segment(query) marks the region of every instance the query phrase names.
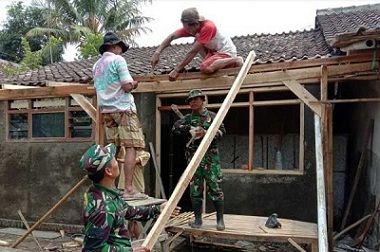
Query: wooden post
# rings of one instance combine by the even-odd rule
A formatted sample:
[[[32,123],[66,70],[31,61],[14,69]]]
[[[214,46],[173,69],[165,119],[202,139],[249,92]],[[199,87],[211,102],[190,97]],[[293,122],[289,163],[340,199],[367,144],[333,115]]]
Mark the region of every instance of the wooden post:
[[[321,135],[321,127],[320,118],[316,113],[314,116],[315,125],[314,123],[315,131],[315,141],[316,163],[317,187],[317,195],[318,217],[318,237],[319,251],[322,252],[328,251],[328,238],[327,234],[326,211],[326,195],[324,178],[323,161],[323,155]]]
[[[156,153],[152,142],[149,142],[149,146],[152,158],[156,173],[157,179],[158,179],[161,193],[161,197],[164,199],[166,199],[166,196],[163,184],[161,177],[161,170],[159,165],[158,164],[156,157]]]
[[[198,148],[183,174],[178,182],[176,187],[168,201],[168,203],[159,216],[156,222],[152,228],[142,246],[152,249],[158,237],[176,206],[184,192],[201,161],[206,150],[207,150],[220,126],[232,103],[239,91],[241,86],[256,55],[255,55],[254,51],[251,51],[243,65],[223,103],[210,127],[207,131]]]
[[[249,170],[253,170],[254,166],[254,108],[253,104],[254,100],[254,92],[252,91],[250,92],[249,93],[249,143],[248,150],[249,148],[248,168]]]
[[[101,110],[98,105],[96,112],[96,117],[95,134],[95,142],[98,144],[103,145],[104,143],[105,138],[104,135],[103,116]]]
[[[332,128],[329,127],[330,117],[330,106],[326,102],[328,99],[328,74],[326,66],[322,65],[321,68],[320,91],[320,99],[322,103],[321,107],[322,111],[321,121],[322,131],[321,130],[322,138],[322,144],[323,156],[324,174],[326,183],[326,187],[327,209],[327,220],[329,251],[333,251],[334,246],[333,239],[333,220],[334,214],[333,207],[334,209],[333,196],[333,168],[330,161],[329,148],[332,144],[332,139],[330,139],[330,134],[332,134]]]

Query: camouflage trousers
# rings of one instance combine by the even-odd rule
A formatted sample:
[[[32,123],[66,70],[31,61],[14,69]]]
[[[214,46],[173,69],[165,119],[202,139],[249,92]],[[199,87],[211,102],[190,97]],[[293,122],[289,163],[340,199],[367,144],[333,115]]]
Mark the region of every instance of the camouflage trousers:
[[[218,149],[213,148],[208,150],[205,155],[202,159],[200,164],[190,182],[190,193],[191,201],[203,201],[204,181],[205,181],[207,193],[209,197],[213,202],[218,201],[224,201],[224,195],[221,184],[223,176],[220,165],[220,158],[219,154]],[[190,162],[195,152],[187,150],[185,154],[187,159],[188,164]]]

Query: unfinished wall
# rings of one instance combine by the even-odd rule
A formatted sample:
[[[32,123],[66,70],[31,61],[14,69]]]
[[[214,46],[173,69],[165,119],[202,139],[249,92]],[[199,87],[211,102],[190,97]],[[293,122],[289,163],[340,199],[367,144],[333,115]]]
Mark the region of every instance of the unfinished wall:
[[[224,173],[223,189],[225,193],[225,213],[236,214],[268,216],[275,212],[281,217],[304,221],[317,222],[317,201],[315,165],[314,115],[309,108],[305,108],[305,156],[304,175],[271,175]],[[244,127],[239,120],[241,116],[235,115],[236,119],[224,123],[227,127],[227,135],[220,145],[221,159],[222,168],[230,168],[241,169],[241,165],[248,163],[248,136],[243,134],[231,133],[228,127],[234,124],[240,127]],[[335,214],[341,214],[344,198],[344,187],[348,136],[344,135],[334,136],[334,153],[338,158],[334,164],[334,183],[336,202],[335,200],[336,209]],[[162,148],[162,161],[169,166],[163,166],[163,179],[166,187],[172,177],[177,182],[187,165],[183,157],[178,157],[183,153],[184,141],[176,137],[172,141],[175,149],[170,154],[168,149]],[[296,135],[292,133],[284,137],[283,146],[285,163],[293,164],[298,157],[293,151],[299,144]],[[172,124],[177,119],[173,112],[162,112],[162,145],[167,146],[169,142],[168,138]],[[261,147],[259,138],[263,137],[268,139],[267,144],[272,146],[276,145],[278,135],[256,135],[255,140],[255,146]],[[180,201],[182,207],[190,211],[191,206],[187,209],[189,203],[188,190]],[[307,87],[318,98],[318,87]],[[255,165],[260,165],[260,153],[255,153]],[[258,125],[260,122],[259,118],[254,120],[257,127],[268,127],[268,125]],[[173,167],[170,168],[170,156],[174,156]],[[274,159],[265,161],[273,167]],[[208,211],[214,211],[212,204],[208,204]],[[266,121],[275,121],[276,118],[270,119]],[[274,116],[267,113],[266,117]]]
[[[93,141],[81,142],[6,142],[6,125],[5,102],[1,102],[0,105],[0,144],[0,192],[1,205],[0,212],[0,219],[21,220],[16,210],[20,209],[27,220],[33,222],[37,221],[51,209],[56,203],[80,181],[85,174],[78,166],[80,158],[87,148],[94,143]],[[90,183],[89,180],[85,185],[80,188],[59,207],[46,222],[68,224],[76,224],[81,225],[81,215],[83,198],[83,194]],[[147,141],[154,141],[155,137],[155,103],[154,94],[135,96],[138,110],[143,126]],[[148,165],[145,170],[146,174],[145,178],[149,183],[150,172],[150,166]],[[147,182],[148,192],[150,189]]]
[[[365,139],[365,135],[367,131],[370,119],[374,119],[374,129],[367,153],[367,160],[364,164],[363,169],[356,192],[350,213],[350,222],[354,222],[370,212],[373,212],[380,200],[380,145],[378,140],[380,137],[380,102],[371,102],[369,103],[356,103],[346,105],[347,117],[347,128],[353,136],[352,147],[350,150],[351,163],[350,161],[350,179],[347,185],[347,194],[352,190],[352,182],[358,165]],[[380,97],[380,81],[370,83],[366,82],[343,86],[343,91],[346,96],[354,98]],[[366,243],[369,247],[375,247],[379,245],[380,235],[379,229],[380,221],[378,214],[368,236]]]

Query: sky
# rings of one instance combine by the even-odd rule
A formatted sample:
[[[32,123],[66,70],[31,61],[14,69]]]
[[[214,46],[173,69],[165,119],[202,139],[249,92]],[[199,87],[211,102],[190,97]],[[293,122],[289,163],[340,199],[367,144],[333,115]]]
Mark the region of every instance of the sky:
[[[152,0],[153,4],[147,3],[141,5],[142,15],[155,19],[145,25],[152,30],[152,33],[144,34],[135,39],[139,46],[157,46],[172,32],[181,27],[180,18],[182,10],[191,7],[196,7],[201,15],[213,21],[221,32],[230,37],[252,34],[271,34],[315,28],[314,27],[315,18],[317,9],[324,9],[342,7],[355,6],[380,3],[380,0],[321,0],[317,1],[311,0],[215,0]],[[6,6],[16,0],[0,0],[0,24],[6,17]],[[69,46],[64,56],[64,60],[73,60],[75,56],[75,46]],[[177,43],[185,43],[193,41],[188,39],[180,39],[172,42]],[[32,0],[20,0],[26,4],[30,4]]]

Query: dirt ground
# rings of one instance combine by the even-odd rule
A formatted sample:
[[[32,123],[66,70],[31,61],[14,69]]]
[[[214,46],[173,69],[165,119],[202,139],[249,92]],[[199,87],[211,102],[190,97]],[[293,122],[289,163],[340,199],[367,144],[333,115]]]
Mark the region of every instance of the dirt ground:
[[[253,243],[245,241],[223,241],[211,242],[205,239],[191,244],[187,243],[185,238],[179,237],[173,243],[171,247],[173,252],[191,252],[214,251],[240,251],[263,252],[293,252],[297,250],[289,244],[263,243]],[[70,234],[66,234],[65,237],[60,237],[53,239],[37,238],[39,243],[42,247],[42,251],[67,252],[81,252],[81,245],[72,239],[74,238]],[[14,249],[4,246],[0,246],[0,252],[12,252],[35,251],[41,251],[34,239],[30,235]],[[4,241],[13,244],[20,236],[16,235],[0,233],[0,241]],[[158,252],[162,252],[159,245],[157,244],[152,251]],[[214,245],[210,245],[210,243],[214,243]]]
[[[38,241],[43,251],[69,252],[81,252],[81,245],[76,242],[68,236],[64,236],[66,237],[61,237],[53,239],[37,238]],[[30,236],[24,239],[20,244],[16,246],[17,249],[27,251],[41,251],[35,240]],[[12,245],[14,243],[15,243],[20,236],[16,235],[0,233],[0,240],[7,242]],[[5,246],[0,246],[0,251],[10,251],[8,252],[14,251],[10,248]]]

